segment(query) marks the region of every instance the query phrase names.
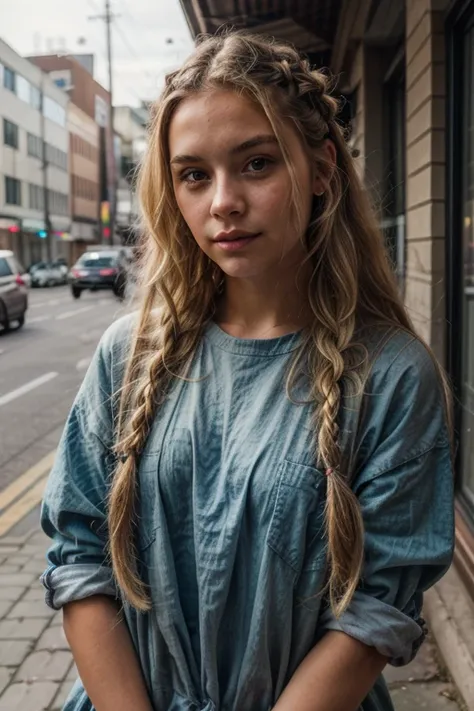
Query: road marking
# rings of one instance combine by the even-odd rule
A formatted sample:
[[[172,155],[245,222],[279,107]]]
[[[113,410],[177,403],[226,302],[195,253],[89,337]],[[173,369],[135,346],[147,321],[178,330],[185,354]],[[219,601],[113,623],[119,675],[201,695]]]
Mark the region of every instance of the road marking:
[[[55,299],[47,302],[47,305],[52,306],[56,305],[60,303],[60,300],[56,299]]]
[[[50,319],[52,317],[49,315],[44,315],[40,316],[28,319],[27,322],[29,324],[37,323],[45,321]]]
[[[43,458],[20,476],[0,493],[0,510],[6,509],[10,504],[33,485],[40,478],[50,471],[57,451],[53,450]]]
[[[87,306],[73,311],[65,312],[55,317],[55,320],[63,320],[79,314],[90,310],[94,308],[94,306]]]
[[[44,476],[0,517],[0,537],[4,535],[20,521],[33,509],[40,504],[44,493],[46,482],[48,477]]]
[[[56,372],[49,372],[4,395],[0,397],[0,407],[16,399],[17,398],[55,378],[59,374]]]
[[[76,365],[76,370],[80,371],[87,368],[91,361],[91,357],[87,357],[78,361]]]

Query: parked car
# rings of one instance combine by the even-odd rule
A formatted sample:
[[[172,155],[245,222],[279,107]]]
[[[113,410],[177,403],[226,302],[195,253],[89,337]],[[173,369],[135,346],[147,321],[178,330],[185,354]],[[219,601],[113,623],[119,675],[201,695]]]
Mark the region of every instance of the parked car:
[[[127,279],[128,258],[125,250],[120,248],[114,249],[110,248],[94,252],[90,251],[85,252],[71,269],[69,278],[73,297],[77,299],[81,296],[82,291],[86,289],[94,290],[103,289],[111,289],[118,298],[124,298]]]
[[[25,275],[25,271],[16,258],[13,252],[9,250],[0,250],[0,322],[4,330],[9,330],[13,322],[17,323],[18,328],[24,325],[25,318],[25,314],[28,307],[28,297],[27,278]]]
[[[69,272],[67,264],[64,259],[59,259],[52,263],[53,268],[58,270],[61,279],[60,284],[67,284],[68,280],[68,274]]]
[[[60,266],[57,262],[39,262],[34,264],[30,267],[31,283],[32,287],[49,287],[67,283],[67,267],[65,274],[61,264]]]

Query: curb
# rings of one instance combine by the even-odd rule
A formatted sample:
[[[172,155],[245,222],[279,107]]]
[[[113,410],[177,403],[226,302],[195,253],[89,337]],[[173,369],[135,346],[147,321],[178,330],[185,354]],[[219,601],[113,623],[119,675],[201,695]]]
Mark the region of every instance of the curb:
[[[424,612],[430,628],[444,662],[457,688],[468,711],[474,711],[474,636],[471,632],[474,628],[474,609],[463,583],[453,566],[444,577],[434,588],[425,593]]]

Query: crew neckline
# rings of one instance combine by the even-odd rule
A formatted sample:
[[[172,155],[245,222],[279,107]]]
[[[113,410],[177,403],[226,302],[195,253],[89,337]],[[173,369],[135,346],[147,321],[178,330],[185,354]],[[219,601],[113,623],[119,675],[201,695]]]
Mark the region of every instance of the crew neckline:
[[[227,333],[212,320],[207,326],[205,334],[210,342],[225,351],[239,355],[257,355],[265,357],[270,357],[295,351],[300,345],[302,330],[274,338],[260,339],[249,338],[247,339],[235,337]]]

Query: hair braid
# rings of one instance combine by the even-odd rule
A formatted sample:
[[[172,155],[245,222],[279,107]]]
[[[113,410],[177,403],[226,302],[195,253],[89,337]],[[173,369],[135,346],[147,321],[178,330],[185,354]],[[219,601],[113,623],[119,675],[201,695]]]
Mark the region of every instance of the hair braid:
[[[364,526],[358,501],[349,484],[348,472],[342,471],[341,451],[339,445],[339,430],[338,417],[341,401],[341,380],[347,368],[341,351],[344,345],[331,342],[328,338],[320,346],[320,352],[327,355],[326,365],[321,374],[319,385],[323,399],[319,414],[318,449],[320,457],[328,473],[325,520],[330,568],[328,587],[330,605],[337,617],[343,612],[351,598],[358,583],[363,560],[363,546]]]
[[[110,494],[109,509],[110,550],[113,567],[118,584],[127,599],[136,609],[145,610],[150,606],[145,584],[139,577],[136,565],[136,553],[133,532],[136,510],[138,462],[152,423],[156,407],[154,386],[162,360],[162,353],[156,353],[150,359],[147,369],[147,375],[137,393],[131,418],[128,427],[128,432],[121,442],[120,462],[116,472]]]

